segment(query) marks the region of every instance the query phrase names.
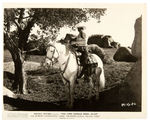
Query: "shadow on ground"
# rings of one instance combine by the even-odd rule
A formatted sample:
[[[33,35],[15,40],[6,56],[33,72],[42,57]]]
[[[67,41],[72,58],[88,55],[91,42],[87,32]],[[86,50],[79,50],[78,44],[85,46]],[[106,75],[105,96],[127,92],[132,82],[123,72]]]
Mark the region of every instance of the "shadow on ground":
[[[66,106],[66,101],[54,102],[41,102],[25,100],[20,98],[15,99],[4,96],[4,103],[5,105],[9,104],[9,105],[14,107],[15,109],[12,110],[23,111],[110,111],[114,112],[119,111],[141,111],[141,108],[137,106],[139,105],[133,106],[129,106],[121,107],[121,102],[119,96],[118,97],[119,91],[119,87],[121,86],[117,86],[109,90],[104,91],[100,93],[100,99],[99,101],[95,101],[95,99],[93,96],[90,100],[80,99],[75,99],[74,106],[72,109],[68,109]]]

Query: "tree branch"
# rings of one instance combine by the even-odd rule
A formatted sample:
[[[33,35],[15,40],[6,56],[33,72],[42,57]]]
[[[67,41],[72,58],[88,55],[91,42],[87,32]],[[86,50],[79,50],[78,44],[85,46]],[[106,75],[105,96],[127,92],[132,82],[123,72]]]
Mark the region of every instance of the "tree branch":
[[[7,48],[11,53],[17,53],[21,52],[21,51],[13,41],[8,33],[5,33],[4,36],[4,40],[6,41],[4,41]]]
[[[18,23],[14,20],[14,22],[16,25],[18,29],[22,29],[21,28]]]
[[[20,13],[18,14],[20,14],[18,19],[18,23],[21,23],[22,21],[25,9],[23,7],[21,10],[20,8]]]
[[[28,51],[24,51],[21,53],[29,53],[37,50],[40,51],[39,48],[40,47],[37,47]]]
[[[25,19],[33,17],[34,16],[28,15],[30,16],[22,17],[22,19]],[[17,17],[13,18],[16,19],[20,19]]]

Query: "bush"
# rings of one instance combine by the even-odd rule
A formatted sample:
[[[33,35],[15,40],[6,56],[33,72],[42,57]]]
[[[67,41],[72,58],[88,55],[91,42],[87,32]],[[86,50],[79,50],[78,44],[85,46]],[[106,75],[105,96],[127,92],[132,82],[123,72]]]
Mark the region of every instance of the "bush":
[[[103,59],[103,63],[106,64],[111,64],[115,61],[114,60],[110,58],[108,54],[105,54],[104,58]]]
[[[30,51],[32,49],[37,48],[40,50],[31,51],[33,52],[28,52],[29,55],[46,55],[46,49],[47,47],[46,46],[47,42],[45,42],[42,40],[43,41],[37,40],[33,40],[35,41],[29,41],[26,46],[25,49],[26,51]]]

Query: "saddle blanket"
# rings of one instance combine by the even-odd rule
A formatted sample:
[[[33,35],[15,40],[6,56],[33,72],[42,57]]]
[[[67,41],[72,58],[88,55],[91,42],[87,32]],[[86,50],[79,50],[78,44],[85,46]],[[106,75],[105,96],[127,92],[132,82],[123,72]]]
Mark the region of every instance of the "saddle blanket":
[[[88,59],[87,65],[90,65],[95,67],[96,65],[97,67],[97,62],[93,55],[90,53],[89,52],[88,56],[87,60]],[[82,58],[80,57],[82,57],[80,52],[76,52],[77,60],[78,65],[81,66],[83,62],[82,63]]]
[[[93,55],[89,53],[88,56],[88,64],[97,64],[97,62]]]

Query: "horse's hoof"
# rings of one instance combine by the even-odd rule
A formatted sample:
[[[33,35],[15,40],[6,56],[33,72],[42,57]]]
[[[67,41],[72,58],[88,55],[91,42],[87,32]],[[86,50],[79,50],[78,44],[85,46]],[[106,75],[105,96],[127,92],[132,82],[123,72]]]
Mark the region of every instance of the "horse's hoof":
[[[68,106],[68,108],[70,111],[73,107],[74,106]]]
[[[73,107],[73,105],[68,103],[67,106],[68,109],[72,109]]]
[[[29,93],[26,91],[22,93],[25,95]]]
[[[97,94],[96,97],[96,101],[99,101],[99,94]]]
[[[99,101],[99,96],[96,96],[96,101]]]
[[[28,91],[26,90],[22,90],[24,91],[20,91],[20,94],[24,94],[24,95],[28,94]]]

